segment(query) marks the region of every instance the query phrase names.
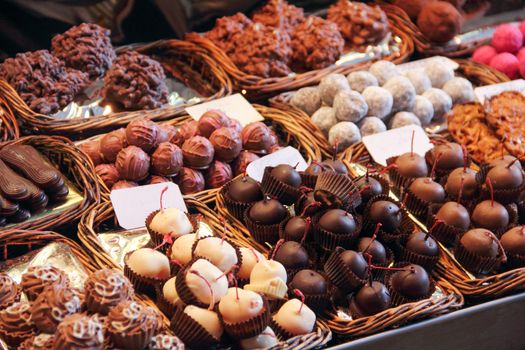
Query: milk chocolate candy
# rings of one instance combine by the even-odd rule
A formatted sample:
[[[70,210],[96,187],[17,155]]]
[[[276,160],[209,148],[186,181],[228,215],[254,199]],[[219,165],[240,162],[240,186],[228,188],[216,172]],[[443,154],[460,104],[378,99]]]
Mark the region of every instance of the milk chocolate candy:
[[[0,192],[8,199],[14,201],[24,201],[30,198],[29,188],[29,181],[23,178],[17,174],[12,170],[0,159]]]
[[[10,201],[1,195],[0,196],[0,217],[8,217],[14,215],[18,210],[19,209],[19,205]]]
[[[28,220],[31,216],[31,214],[29,210],[25,209],[20,207],[18,211],[12,216],[9,219],[9,221],[16,223],[22,222]]]

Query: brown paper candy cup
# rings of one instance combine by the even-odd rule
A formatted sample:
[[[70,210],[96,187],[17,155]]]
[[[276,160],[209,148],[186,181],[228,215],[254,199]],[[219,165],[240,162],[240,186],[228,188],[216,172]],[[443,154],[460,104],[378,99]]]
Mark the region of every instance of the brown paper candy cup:
[[[506,232],[511,228],[518,224],[518,211],[516,203],[511,203],[504,206],[507,211],[509,215],[509,222],[507,226],[496,230],[494,229],[488,229],[495,234],[498,239]],[[480,200],[472,203],[470,208],[467,208],[471,217],[476,206],[480,202],[484,200]],[[473,222],[471,222],[471,228],[477,228],[481,226],[475,226]]]
[[[362,279],[357,276],[342,260],[340,254],[345,250],[338,246],[332,253],[329,257],[324,266],[324,270],[326,274],[332,283],[347,293],[353,292],[358,289],[366,283],[367,279]]]
[[[178,271],[175,282],[176,290],[179,297],[185,304],[190,305],[194,305],[203,308],[208,308],[210,303],[204,303],[198,300],[197,298],[189,288],[186,282],[186,276],[190,269],[193,263],[197,259],[192,259],[188,264],[188,265]],[[202,257],[198,259],[203,259]]]
[[[406,177],[400,174],[396,166],[388,169],[388,173],[390,181],[392,185],[391,189],[395,194],[399,196],[403,189],[408,187],[414,178],[410,177]],[[395,163],[398,157],[391,157],[386,160],[388,166]]]
[[[396,255],[398,261],[405,261],[410,263],[419,265],[426,269],[430,273],[433,269],[439,260],[439,254],[435,256],[428,256],[416,253],[406,249],[406,243],[409,236],[407,235],[401,235],[396,241]]]
[[[304,293],[305,299],[305,304],[317,314],[322,314],[330,304],[330,294],[327,288],[327,292],[323,294],[308,294]],[[290,288],[288,294],[289,299],[296,298],[297,297]]]
[[[422,199],[413,193],[410,189],[406,189],[407,196],[406,207],[412,214],[421,219],[426,217],[429,205],[433,204]]]
[[[361,229],[361,221],[355,216],[356,226],[355,231],[350,234],[339,234],[328,231],[319,226],[319,222],[320,218],[323,213],[317,213],[313,218],[312,222],[315,242],[319,245],[322,249],[330,251],[334,249],[339,246],[347,249],[351,247],[357,240]]]
[[[196,321],[188,315],[184,313],[182,307],[177,307],[172,319],[170,328],[175,334],[178,337],[183,341],[186,346],[196,349],[201,348],[207,348],[219,343],[220,339],[215,338],[202,326]]]
[[[279,227],[280,223],[289,219],[290,215],[287,210],[286,217],[280,222],[275,224],[269,225],[265,225],[259,224],[251,220],[248,215],[249,207],[244,214],[244,221],[248,229],[255,241],[263,245],[267,243],[273,246],[279,239]]]
[[[455,257],[460,264],[465,268],[471,272],[478,274],[488,274],[496,270],[500,267],[501,263],[501,254],[495,258],[485,257],[473,254],[466,249],[459,240],[457,246],[454,252]]]
[[[436,221],[435,215],[439,210],[443,204],[434,204],[429,206],[427,214],[427,226],[431,235],[436,239],[443,244],[448,247],[453,247],[455,246],[460,235],[461,235],[466,231],[444,223],[438,224],[435,227],[434,225]]]
[[[507,253],[507,261],[505,265],[507,269],[513,269],[525,267],[525,255]]]
[[[245,210],[251,206],[254,202],[244,203],[235,201],[230,197],[229,192],[229,186],[231,185],[231,181],[224,185],[220,191],[220,195],[222,196],[226,208],[231,215],[242,222],[244,219],[244,214]]]
[[[300,174],[302,181],[302,185],[305,186],[312,188],[314,188],[318,178],[318,175],[306,174],[304,172],[300,172]]]
[[[318,175],[318,179],[314,191],[314,198],[328,207],[345,208],[357,208],[361,203],[361,198],[359,194],[359,190],[351,179],[346,175],[336,173],[332,171],[325,171]]]
[[[494,189],[494,200],[504,205],[512,203],[518,201],[520,195],[525,189],[525,176],[522,171],[522,184],[516,188],[502,189]],[[481,189],[480,197],[483,199],[491,199],[490,191],[485,182],[488,171],[492,168],[486,164],[481,166],[477,174],[476,179]]]
[[[440,169],[440,168],[436,166],[435,173],[435,177],[439,180],[443,178],[448,176],[454,169]],[[431,150],[430,150],[425,153],[425,159],[429,170],[432,168],[434,162],[432,158]],[[467,154],[467,158],[466,167],[470,167],[472,160],[470,154]]]
[[[270,310],[270,313],[276,313],[286,301],[288,301],[289,300],[284,298],[282,299],[273,299],[269,298],[267,299]]]
[[[289,185],[283,182],[278,180],[273,176],[271,174],[273,167],[266,167],[264,171],[263,178],[261,182],[261,186],[264,193],[268,194],[275,197],[282,203],[288,205],[292,204],[300,197],[301,193],[299,189],[295,187]]]
[[[260,313],[256,316],[246,321],[238,323],[229,323],[225,322],[221,314],[219,312],[219,316],[224,326],[224,330],[234,339],[244,339],[253,337],[263,332],[265,328],[269,325],[271,316],[268,302],[264,296],[262,296],[263,300],[263,307]]]
[[[430,284],[428,293],[423,296],[417,298],[413,298],[404,296],[393,289],[391,283],[391,278],[394,273],[399,271],[387,271],[385,278],[386,286],[390,293],[391,299],[391,305],[396,306],[407,303],[410,303],[430,298],[434,292],[436,288],[435,280],[429,275]],[[399,262],[393,266],[397,268],[402,268],[411,264],[407,262]]]
[[[273,331],[274,331],[276,335],[281,341],[285,341],[295,336],[295,335],[291,333],[286,330],[273,319],[273,317],[272,317],[270,322],[270,326]]]
[[[242,254],[239,248],[239,246],[232,241],[226,238],[223,241],[231,245],[234,249],[236,253],[237,258],[237,262],[236,265],[240,267],[242,264]],[[194,242],[191,249],[193,258],[192,261],[194,261],[200,258],[203,258],[210,261],[211,263],[210,259],[204,256],[200,256],[195,254],[195,250],[199,242],[207,238],[211,237],[213,236],[204,236],[206,237],[201,237],[194,241]],[[233,273],[234,272],[239,269],[234,269]]]
[[[118,348],[122,348],[128,350],[141,350],[145,348],[155,333],[155,328],[150,323],[149,328],[147,323],[144,323],[135,333],[129,334],[131,333],[112,332],[110,329],[106,328],[106,331],[110,338],[112,343]]]
[[[127,263],[128,256],[133,252],[129,252],[124,259],[124,274],[130,281],[133,285],[136,292],[143,293],[150,295],[154,295],[155,288],[157,285],[162,284],[168,280],[166,279],[152,278],[141,275],[132,270]]]
[[[164,235],[150,228],[150,225],[155,215],[160,212],[160,209],[149,214],[145,221],[145,224],[149,234],[154,247],[161,245],[164,239]],[[193,228],[194,233],[198,227],[197,216],[186,213],[187,216],[191,223]],[[157,249],[163,253],[166,253],[169,247],[168,245],[165,245]]]
[[[386,263],[378,264],[376,264],[372,263],[376,266],[383,267],[389,267],[394,261],[394,255],[393,250],[386,246],[384,246],[386,253]],[[383,282],[386,271],[381,269],[374,269],[376,270],[372,270],[372,278],[374,281],[378,281]]]
[[[165,298],[161,286],[157,286],[155,290],[156,294],[156,304],[160,311],[167,317],[171,319],[175,313],[175,311],[177,307],[178,306]]]
[[[388,180],[385,177],[378,174],[368,174],[369,178],[372,178],[376,180],[381,184],[382,190],[381,194],[386,195],[388,195],[390,191],[390,184]],[[361,204],[356,210],[361,213],[365,208],[368,202],[369,201],[365,201],[363,197],[362,199],[362,203]],[[354,180],[355,183],[359,182],[360,180],[366,176],[366,174],[355,179]],[[371,198],[367,199],[370,200]]]

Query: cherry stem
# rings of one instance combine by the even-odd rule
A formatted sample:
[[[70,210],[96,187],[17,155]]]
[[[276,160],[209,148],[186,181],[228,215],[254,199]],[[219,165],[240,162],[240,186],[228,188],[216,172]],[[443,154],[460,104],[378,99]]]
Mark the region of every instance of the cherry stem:
[[[489,188],[490,193],[491,197],[491,206],[494,207],[494,193],[492,183],[490,179],[490,178],[487,177],[486,180],[487,185]]]
[[[306,211],[311,208],[319,207],[323,204],[321,202],[315,201],[306,206],[303,210],[300,216],[303,217],[306,215]]]
[[[300,297],[301,301],[301,305],[298,311],[298,314],[301,314],[303,306],[305,302],[305,297],[303,293],[298,289],[294,289],[293,291],[296,296]]]
[[[306,224],[305,226],[305,230],[302,238],[301,239],[300,243],[302,246],[305,241],[309,232],[311,223],[311,218],[309,217],[308,216],[305,220]]]
[[[379,231],[382,226],[382,223],[377,223],[376,226],[375,230],[371,239],[371,240],[366,248],[363,252],[363,254],[367,253],[368,251],[371,247],[373,243],[376,239]]]
[[[413,157],[414,153],[413,151],[414,147],[414,146],[415,130],[412,131],[411,140],[411,157]]]
[[[440,152],[434,160],[434,162],[431,170],[430,177],[432,179],[433,179],[435,175],[435,171],[436,169],[437,163],[442,156],[443,156],[443,152]]]
[[[397,164],[395,163],[393,163],[389,165],[381,170],[380,175],[382,175],[391,169],[396,168],[397,168]]]
[[[166,191],[167,193],[168,187],[167,185],[166,188],[165,186],[161,192],[160,197],[160,210],[162,211],[164,210],[163,203],[163,198]]]
[[[371,188],[371,186],[370,185],[366,185],[364,186],[359,190],[358,194],[360,195]]]
[[[249,250],[251,251],[255,258],[257,263],[261,260],[260,259],[258,255],[253,247],[250,247]]]
[[[208,309],[209,310],[213,310],[214,304],[215,306],[215,301],[214,292],[212,287],[210,283],[205,277],[201,275],[199,271],[195,270],[190,270],[189,273],[191,273],[202,279],[205,283],[209,289],[210,293],[210,303]]]
[[[215,281],[217,281],[221,278],[225,276],[227,276],[232,273],[232,271],[239,268],[239,266],[235,264],[232,265],[232,266],[216,278],[215,277]]]
[[[467,165],[468,156],[468,152],[466,146],[463,144],[461,144],[461,147],[463,151],[463,172],[466,173]]]
[[[521,159],[518,158],[516,158],[505,167],[508,169],[510,169],[511,166],[515,164],[513,163],[515,163]]]
[[[436,220],[435,221],[431,227],[428,231],[425,237],[425,239],[426,241],[428,234],[429,236],[430,232],[434,230],[438,225],[446,223],[443,220],[439,219],[438,219]]]
[[[293,167],[295,170],[297,168],[300,162],[297,162]]]
[[[490,234],[492,240],[497,244],[501,253],[501,259],[502,263],[508,262],[507,261],[507,256],[503,247],[500,241],[496,236],[495,234],[490,231],[486,231]]]
[[[405,193],[403,200],[401,203],[401,208],[399,209],[405,209],[406,207],[406,203],[408,199],[408,193]]]
[[[372,265],[372,255],[368,253],[363,253],[363,254],[366,258],[368,263],[368,266],[371,267]],[[369,271],[368,282],[369,282],[369,286],[372,287],[373,280],[371,271]],[[366,250],[364,251],[366,252]],[[368,250],[368,247],[367,248]]]
[[[285,241],[284,239],[280,239],[276,244],[274,248],[274,250],[270,258],[270,260],[274,260],[274,257],[276,253],[280,247]]]
[[[153,249],[156,250],[157,250],[163,246],[167,244],[173,244],[173,240],[172,235],[171,237],[172,232],[169,233],[164,235],[163,238],[162,242],[157,246]]]
[[[464,175],[462,175],[461,178],[460,187],[457,200],[457,204],[460,204],[463,192],[464,180]]]

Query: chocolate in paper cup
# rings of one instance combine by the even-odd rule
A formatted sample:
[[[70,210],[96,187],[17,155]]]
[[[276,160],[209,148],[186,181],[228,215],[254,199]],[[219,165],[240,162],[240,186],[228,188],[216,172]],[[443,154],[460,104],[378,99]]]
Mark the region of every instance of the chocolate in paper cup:
[[[406,248],[406,243],[410,235],[401,235],[396,241],[396,252],[397,260],[404,261],[422,266],[426,270],[430,273],[432,271],[439,260],[439,254],[435,256],[428,256],[416,253],[407,249]],[[433,238],[431,235],[429,238]]]
[[[429,205],[434,203],[426,201],[415,195],[408,187],[405,192],[407,195],[406,207],[413,215],[421,219],[424,218],[427,213]]]
[[[304,210],[310,203],[308,203],[307,197],[308,197],[306,193],[304,191],[294,204],[294,208],[297,215],[298,215],[302,214]],[[312,216],[323,209],[319,206],[312,206],[307,209],[306,210],[304,214],[307,216]],[[305,191],[308,193],[312,192],[313,194],[313,189],[310,191]]]
[[[521,185],[515,188],[503,189],[494,189],[493,192],[494,196],[494,200],[504,205],[506,205],[518,201],[520,194],[525,191],[525,174],[521,171],[522,177],[522,181]],[[480,167],[476,179],[480,188],[481,188],[480,198],[485,199],[491,199],[490,191],[487,187],[485,182],[487,177],[488,171],[492,168],[487,164],[485,164]]]
[[[444,178],[448,176],[455,168],[451,169],[441,169],[436,166],[435,173],[435,177],[439,180]],[[425,153],[425,160],[429,169],[431,169],[433,165],[434,161],[432,153],[432,149]],[[472,160],[470,154],[467,154],[467,156],[466,167],[470,167]]]
[[[263,303],[263,307],[260,313],[254,317],[250,319],[243,322],[235,323],[227,323],[219,312],[219,317],[221,320],[225,331],[234,339],[244,339],[253,337],[263,332],[265,328],[269,325],[271,316],[270,312],[270,308],[267,300],[262,294]]]
[[[436,221],[435,215],[439,210],[443,204],[433,204],[429,206],[427,214],[427,226],[431,235],[437,240],[441,243],[448,247],[454,247],[456,244],[459,237],[466,231],[450,225],[443,223],[435,225]]]
[[[337,247],[332,253],[329,257],[324,266],[324,270],[326,274],[332,283],[341,289],[348,293],[349,293],[358,289],[366,283],[367,278],[362,279],[359,277],[345,264],[340,255],[344,250],[343,248]]]
[[[134,350],[140,350],[145,348],[155,333],[155,327],[147,328],[148,322],[140,326],[140,330],[130,334],[130,333],[113,332],[106,326],[106,331],[108,335],[115,347],[120,348]]]
[[[151,223],[156,214],[160,212],[160,209],[158,209],[149,214],[145,221],[145,223],[147,230],[150,235],[152,243],[156,247],[162,244],[165,235],[158,232],[150,228]],[[193,228],[192,232],[196,231],[198,227],[197,216],[186,213],[186,217],[187,216],[191,223]],[[166,253],[168,249],[169,245],[165,245],[157,249],[163,253]]]
[[[333,171],[324,171],[318,175],[318,179],[314,191],[314,198],[327,207],[334,208],[357,208],[361,203],[361,198],[359,194],[359,190],[349,176],[343,174],[339,174]]]
[[[391,190],[398,196],[400,195],[404,188],[408,188],[410,184],[415,178],[411,177],[407,177],[400,174],[397,167],[390,167],[388,171],[389,178],[392,185]],[[391,157],[386,160],[387,166],[395,163],[398,157]]]
[[[430,284],[428,293],[423,296],[417,298],[413,298],[405,296],[399,293],[392,288],[391,282],[391,278],[395,273],[400,271],[387,271],[385,278],[385,284],[387,288],[390,293],[391,299],[391,306],[398,306],[402,304],[415,302],[426,299],[430,298],[436,289],[436,285],[434,280],[429,273],[429,278]],[[402,268],[411,264],[407,262],[399,262],[393,265],[397,268]]]
[[[144,276],[137,273],[130,268],[127,263],[129,256],[133,251],[126,254],[124,258],[124,274],[130,281],[134,287],[136,292],[152,295],[154,294],[155,288],[157,285],[165,283],[168,279],[153,278]]]
[[[161,286],[157,286],[155,290],[156,294],[156,304],[160,311],[167,317],[171,319],[175,313],[176,307],[177,309],[177,305],[173,303],[166,298],[165,297],[163,293],[163,290]]]
[[[248,215],[249,208],[247,208],[244,214],[244,221],[248,229],[254,240],[263,245],[267,243],[273,246],[279,239],[279,226],[283,221],[287,221],[290,217],[290,213],[286,210],[286,217],[280,222],[275,224],[269,225],[265,225],[259,224],[250,219]]]
[[[325,213],[323,212],[317,214],[313,217],[312,224],[314,231],[314,237],[316,244],[325,250],[331,251],[339,246],[348,249],[357,241],[359,234],[361,230],[361,220],[358,219],[358,217],[353,217],[356,223],[356,227],[355,231],[350,234],[339,234],[325,230],[319,224],[320,217]]]
[[[488,274],[500,268],[502,262],[501,260],[502,256],[500,251],[499,256],[494,258],[476,255],[468,251],[459,240],[456,248],[454,252],[454,255],[457,261],[467,270],[476,274]]]
[[[242,254],[239,248],[239,246],[229,239],[224,237],[224,241],[232,246],[236,253],[237,258],[237,262],[238,263],[234,264],[238,266],[238,268],[232,270],[232,272],[236,272],[240,267],[242,264]],[[194,261],[200,258],[206,259],[207,260],[211,262],[212,261],[208,258],[204,256],[195,254],[195,250],[199,242],[207,238],[213,237],[217,238],[219,237],[213,236],[205,236],[197,239],[194,242],[191,249],[193,258],[192,261]]]
[[[177,307],[174,315],[171,321],[170,327],[174,334],[182,340],[186,346],[197,349],[202,347],[207,348],[219,343],[221,339],[217,339],[195,320],[185,313],[183,307]]]
[[[525,255],[507,253],[507,261],[505,265],[506,268],[510,269],[514,269],[521,268],[525,267]]]
[[[183,268],[179,270],[176,277],[175,284],[177,293],[184,304],[189,305],[194,305],[203,308],[208,308],[209,303],[204,303],[199,300],[193,293],[189,288],[186,282],[186,276],[190,269],[193,263],[199,259],[203,259],[209,261],[207,258],[198,257],[193,259]]]
[[[11,332],[7,332],[1,329],[0,330],[0,338],[6,343],[10,350],[11,349],[17,349],[20,344],[29,338],[33,336],[34,336],[34,334],[30,332],[19,332],[15,333]]]
[[[386,195],[388,195],[390,191],[390,184],[388,180],[383,176],[379,174],[369,174],[368,177],[374,179],[380,183],[381,185],[382,190],[381,194]],[[365,200],[361,195],[362,203],[355,209],[360,213],[362,213],[366,207],[368,201],[372,199],[374,197],[372,197],[367,200]],[[354,179],[354,183],[358,183],[362,179],[366,177],[366,174]]]
[[[276,312],[281,308],[283,304],[289,300],[285,298],[274,299],[276,298],[267,298],[268,303],[271,315],[272,314]]]
[[[302,185],[305,186],[312,188],[315,187],[316,182],[317,182],[318,177],[317,173],[316,175],[310,174],[306,174],[305,172],[301,172],[298,174],[300,174],[302,182]]]
[[[487,229],[495,234],[498,239],[506,232],[510,229],[518,224],[518,211],[516,203],[511,203],[504,206],[509,216],[509,222],[507,226],[503,228],[497,229],[499,230]],[[478,202],[473,202],[471,206],[468,210],[471,218],[475,208],[478,203],[485,201],[481,198]],[[471,220],[471,228],[481,228],[483,227],[476,226]],[[485,199],[486,201],[490,199]]]
[[[229,213],[237,219],[243,223],[244,218],[244,214],[245,210],[251,206],[254,202],[243,203],[243,202],[236,201],[231,198],[229,194],[229,188],[233,180],[231,180],[222,187],[220,191],[220,195],[222,196],[224,204]]]
[[[330,304],[331,300],[331,296],[329,292],[329,288],[327,288],[326,293],[318,294],[308,294],[303,292],[305,299],[305,304],[317,314],[322,314]],[[291,288],[289,288],[288,295],[289,299],[298,298],[293,292]],[[326,277],[326,278],[328,282],[328,277]]]
[[[274,167],[266,167],[264,171],[262,180],[261,185],[263,192],[275,197],[282,203],[288,205],[292,204],[300,197],[301,193],[299,188],[294,187],[287,184],[277,179],[271,175],[271,172]]]
[[[295,335],[291,333],[286,330],[276,322],[275,321],[272,316],[270,323],[270,328],[274,331],[276,335],[281,341],[285,341],[295,336]]]

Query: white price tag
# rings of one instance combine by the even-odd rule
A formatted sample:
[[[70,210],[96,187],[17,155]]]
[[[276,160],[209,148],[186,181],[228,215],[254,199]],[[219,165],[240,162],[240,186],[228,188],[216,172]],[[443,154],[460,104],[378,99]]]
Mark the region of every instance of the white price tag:
[[[250,123],[264,120],[264,117],[240,94],[236,94],[229,96],[192,106],[185,108],[186,111],[193,119],[198,120],[206,111],[214,109],[220,110],[225,113],[229,117],[238,120],[243,127]]]
[[[403,127],[389,130],[384,132],[363,137],[362,141],[375,162],[386,167],[386,160],[391,157],[398,156],[405,153],[410,152],[411,148],[412,132],[414,132],[414,138],[413,151],[423,157],[427,151],[433,148],[427,135],[421,127],[413,125]]]
[[[525,80],[521,79],[517,79],[519,80],[515,80],[498,84],[488,85],[480,87],[475,88],[474,91],[476,97],[481,104],[484,104],[485,100],[486,100],[505,91],[515,91],[525,93]]]
[[[299,171],[303,171],[308,167],[306,162],[298,150],[290,146],[288,146],[278,151],[266,156],[256,160],[249,164],[246,170],[248,175],[257,181],[261,181],[263,177],[265,167],[271,166],[274,167],[281,164],[287,164],[293,166],[297,165],[296,170]]]
[[[145,220],[150,213],[156,210],[160,209],[160,199],[162,191],[167,187],[163,197],[163,208],[177,208],[185,212],[188,212],[178,185],[170,182],[162,183],[115,190],[111,192],[110,197],[119,225],[125,229],[130,230],[145,226]]]

